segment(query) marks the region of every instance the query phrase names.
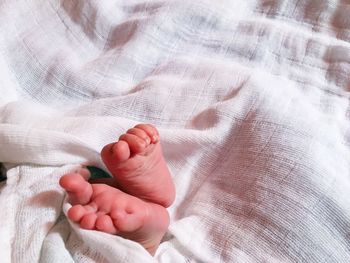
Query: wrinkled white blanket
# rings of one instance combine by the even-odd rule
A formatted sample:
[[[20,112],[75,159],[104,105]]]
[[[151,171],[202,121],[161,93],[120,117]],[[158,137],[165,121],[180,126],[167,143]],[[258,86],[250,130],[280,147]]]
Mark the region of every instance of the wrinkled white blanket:
[[[345,0],[153,1],[89,0],[52,0],[22,1],[2,0],[0,6],[0,159],[8,169],[8,181],[1,186],[0,203],[0,262],[6,262],[217,262],[350,262],[350,2]],[[59,177],[83,163],[104,168],[99,155],[101,148],[115,139],[128,128],[140,122],[152,123],[159,128],[165,155],[177,187],[176,203],[169,209],[172,224],[154,259],[137,244],[119,237],[93,231],[85,231],[68,222],[64,214],[69,206],[58,183]]]

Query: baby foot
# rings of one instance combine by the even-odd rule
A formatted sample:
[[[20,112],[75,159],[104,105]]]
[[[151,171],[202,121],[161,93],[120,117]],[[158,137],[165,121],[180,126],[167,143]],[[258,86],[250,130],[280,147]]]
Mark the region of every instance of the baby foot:
[[[140,124],[129,130],[125,134],[121,135],[118,142],[109,144],[103,148],[101,153],[102,159],[109,170],[112,174],[118,184],[118,188],[132,195],[140,198],[144,200],[159,204],[165,207],[169,207],[175,199],[175,189],[172,181],[171,176],[163,156],[161,146],[159,140],[159,133],[153,126],[146,124]]]
[[[169,216],[167,210],[163,207],[157,204],[150,203],[125,193],[117,189],[104,184],[91,184],[87,182],[83,175],[76,173],[71,173],[63,176],[60,180],[60,185],[67,191],[70,201],[73,205],[68,211],[68,218],[77,223],[84,229],[100,231],[121,236],[139,243],[153,256],[157,248],[169,225]]]

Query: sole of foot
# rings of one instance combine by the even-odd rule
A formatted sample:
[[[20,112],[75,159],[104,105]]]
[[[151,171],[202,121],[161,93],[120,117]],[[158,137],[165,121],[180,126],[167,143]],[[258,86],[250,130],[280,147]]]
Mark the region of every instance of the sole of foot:
[[[156,204],[144,201],[105,184],[91,184],[87,182],[85,176],[78,173],[71,173],[63,176],[60,180],[60,184],[68,193],[69,199],[73,206],[69,209],[67,215],[69,219],[78,224],[84,229],[101,231],[107,233],[117,235],[139,243],[153,256],[157,248],[169,225],[169,216],[167,211],[163,206]]]
[[[101,152],[101,157],[108,169],[116,180],[119,189],[134,196],[138,197],[144,200],[159,204],[165,207],[169,207],[173,203],[175,196],[175,188],[168,168],[163,156],[159,134],[156,128],[148,124],[140,124],[129,130],[124,134],[120,136],[117,142],[106,145]]]

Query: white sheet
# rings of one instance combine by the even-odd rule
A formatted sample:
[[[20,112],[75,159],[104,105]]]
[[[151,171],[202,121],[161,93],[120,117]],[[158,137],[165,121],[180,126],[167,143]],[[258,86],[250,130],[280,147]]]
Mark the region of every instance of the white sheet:
[[[350,262],[350,109],[349,105],[350,77],[350,1],[321,0],[191,1],[141,1],[83,0],[15,1],[0,1],[0,159],[9,169],[7,182],[1,186],[0,205],[0,248],[1,262],[278,262]],[[165,156],[169,164],[177,189],[177,199],[170,209],[171,223],[169,230],[155,257],[151,258],[140,246],[130,241],[102,233],[82,230],[67,221],[63,212],[69,207],[58,184],[59,176],[83,163],[103,167],[99,155],[100,149],[138,122],[151,122],[160,129]]]

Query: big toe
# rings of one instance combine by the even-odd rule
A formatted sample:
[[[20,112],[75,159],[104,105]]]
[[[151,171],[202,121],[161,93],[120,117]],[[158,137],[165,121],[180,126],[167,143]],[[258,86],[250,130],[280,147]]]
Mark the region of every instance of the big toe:
[[[83,205],[89,202],[92,194],[92,188],[90,184],[85,180],[83,176],[77,173],[71,173],[65,175],[60,178],[59,184],[67,191],[69,198],[70,203],[74,205],[77,204],[81,204]]]
[[[112,165],[116,162],[122,162],[127,160],[130,156],[130,149],[128,143],[124,141],[117,141],[119,142],[109,144],[104,147],[101,152],[101,156],[106,165],[108,166]]]

